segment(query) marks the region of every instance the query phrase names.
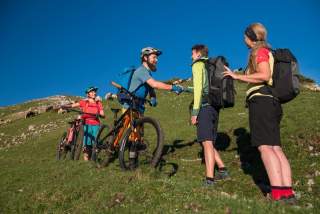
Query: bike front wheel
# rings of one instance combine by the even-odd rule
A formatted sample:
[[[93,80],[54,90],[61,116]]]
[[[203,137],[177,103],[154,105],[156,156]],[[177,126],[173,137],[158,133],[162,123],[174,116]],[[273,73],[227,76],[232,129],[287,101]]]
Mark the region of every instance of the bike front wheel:
[[[119,156],[120,167],[124,170],[131,170],[137,168],[138,166],[145,167],[143,166],[152,167],[156,167],[159,162],[161,158],[164,142],[164,135],[160,125],[158,121],[152,118],[148,117],[145,117],[138,119],[134,122],[134,126],[132,126],[126,129],[120,141],[120,145]]]
[[[84,128],[82,124],[79,128],[78,132],[76,134],[76,142],[74,146],[75,147],[74,150],[74,160],[79,160],[83,150],[83,144],[84,132]]]
[[[71,146],[70,156],[70,160],[74,160],[75,156],[76,148],[77,148],[76,144],[77,146],[77,141],[78,135],[75,131],[73,134],[73,138],[70,146]]]
[[[97,167],[106,167],[110,162],[113,156],[114,151],[112,151],[111,147],[114,138],[113,133],[110,133],[110,129],[108,125],[102,125],[100,128],[93,147],[91,158],[94,162]]]
[[[64,132],[60,139],[59,143],[57,144],[56,153],[56,158],[57,160],[61,160],[66,159],[66,157],[68,153],[71,149],[67,144],[67,132]]]

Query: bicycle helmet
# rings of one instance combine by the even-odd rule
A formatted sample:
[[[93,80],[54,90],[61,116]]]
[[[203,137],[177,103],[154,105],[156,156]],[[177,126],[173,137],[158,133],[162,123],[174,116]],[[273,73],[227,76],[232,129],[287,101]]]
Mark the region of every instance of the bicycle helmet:
[[[158,50],[158,49],[151,47],[146,47],[142,49],[141,52],[141,58],[146,55],[155,54],[158,56],[162,54],[162,51]]]
[[[97,91],[98,89],[98,88],[94,86],[91,86],[87,88],[85,92],[86,94],[92,91]]]

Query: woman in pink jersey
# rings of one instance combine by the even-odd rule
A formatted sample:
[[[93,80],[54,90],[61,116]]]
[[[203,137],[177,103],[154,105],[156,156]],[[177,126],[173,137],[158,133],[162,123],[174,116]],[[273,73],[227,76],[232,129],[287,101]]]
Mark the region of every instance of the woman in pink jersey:
[[[250,51],[250,55],[247,69],[245,74],[241,74],[233,73],[230,69],[226,67],[225,76],[230,76],[234,79],[249,83],[248,84],[247,97],[249,112],[249,121],[251,136],[251,144],[259,149],[260,154],[268,175],[271,186],[271,197],[275,202],[280,200],[289,203],[295,203],[296,199],[292,187],[292,178],[290,165],[281,147],[280,138],[280,123],[282,116],[282,110],[280,102],[270,94],[265,94],[259,93],[259,89],[265,85],[265,84],[272,85],[272,79],[274,60],[266,39],[267,37],[267,32],[265,27],[259,23],[254,23],[245,29],[244,40]]]
[[[88,161],[91,157],[91,152],[94,141],[98,133],[100,125],[100,121],[98,116],[100,116],[104,117],[104,113],[102,103],[100,98],[96,94],[98,88],[92,86],[92,87],[87,88],[85,92],[87,96],[87,98],[80,101],[71,105],[72,109],[74,107],[80,107],[82,111],[86,113],[91,113],[89,114],[84,114],[82,115],[82,119],[84,119],[84,133],[83,144],[84,160]],[[92,115],[93,114],[97,115],[96,117]]]

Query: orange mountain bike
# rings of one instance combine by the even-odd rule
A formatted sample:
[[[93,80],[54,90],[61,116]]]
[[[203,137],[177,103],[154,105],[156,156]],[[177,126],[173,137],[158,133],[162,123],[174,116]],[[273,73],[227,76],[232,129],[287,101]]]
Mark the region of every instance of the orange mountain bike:
[[[114,123],[110,130],[108,130],[107,126],[102,126],[99,131],[93,150],[92,159],[95,160],[98,166],[106,166],[114,156],[114,155],[118,153],[118,157],[121,168],[125,170],[132,170],[139,166],[149,166],[156,167],[160,160],[162,153],[164,141],[164,135],[162,130],[158,121],[150,117],[143,116],[138,110],[138,103],[144,102],[150,103],[150,101],[146,99],[142,99],[137,97],[121,86],[113,82],[112,85],[118,88],[120,93],[125,94],[128,98],[126,102],[130,106],[118,119],[117,115],[120,109],[112,109],[114,116]]]

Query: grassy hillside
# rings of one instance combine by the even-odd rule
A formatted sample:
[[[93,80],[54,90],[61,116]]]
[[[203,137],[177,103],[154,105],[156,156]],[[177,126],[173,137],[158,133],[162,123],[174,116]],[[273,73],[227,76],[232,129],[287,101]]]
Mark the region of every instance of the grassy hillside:
[[[55,161],[55,148],[60,136],[67,126],[66,122],[76,115],[71,114],[63,115],[48,112],[29,119],[22,119],[0,126],[0,191],[0,213],[146,213],[265,213],[269,212],[280,213],[286,212],[299,213],[316,213],[320,208],[320,169],[319,165],[320,155],[320,93],[304,91],[293,101],[283,106],[284,112],[281,128],[283,148],[292,165],[294,188],[299,198],[299,203],[296,207],[285,206],[269,202],[263,195],[259,187],[265,188],[266,177],[257,152],[249,146],[248,130],[248,113],[244,106],[244,95],[245,85],[239,84],[237,88],[237,103],[234,108],[221,111],[217,146],[221,151],[221,155],[230,171],[232,180],[218,182],[216,186],[208,188],[202,187],[202,180],[204,176],[204,166],[201,162],[201,147],[195,142],[195,128],[189,125],[188,105],[192,99],[192,94],[184,94],[177,96],[168,92],[158,92],[159,104],[157,108],[148,108],[146,115],[159,119],[165,134],[164,166],[161,171],[142,168],[134,171],[126,172],[121,171],[117,159],[108,168],[96,169],[91,163],[80,161]],[[103,123],[111,123],[112,114],[109,107],[118,105],[114,102],[109,101],[105,104],[107,118]],[[0,115],[7,115],[12,111],[2,107]],[[6,143],[14,141],[20,142],[5,148]],[[22,109],[26,106],[22,105],[15,108]]]

